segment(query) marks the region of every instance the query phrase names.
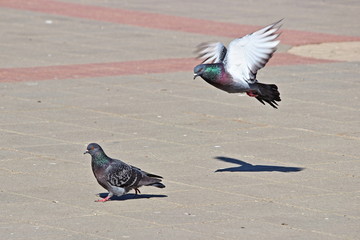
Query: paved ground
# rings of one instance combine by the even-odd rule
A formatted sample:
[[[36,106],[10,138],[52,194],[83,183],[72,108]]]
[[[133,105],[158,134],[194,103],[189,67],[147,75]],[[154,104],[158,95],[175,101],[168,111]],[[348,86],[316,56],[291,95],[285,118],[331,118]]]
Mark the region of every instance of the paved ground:
[[[0,181],[0,233],[2,239],[265,239],[360,239],[360,163],[359,144],[360,140],[359,65],[355,58],[339,58],[330,53],[334,48],[346,54],[355,52],[360,40],[359,1],[242,1],[195,1],[41,0],[0,0]],[[259,104],[254,98],[223,93],[200,80],[192,81],[192,69],[197,62],[192,52],[199,42],[218,40],[228,43],[231,39],[273,22],[285,16],[279,51],[257,77],[264,82],[276,83],[281,91],[282,101],[278,110]],[[143,188],[141,196],[134,198],[134,193],[107,203],[95,203],[96,194],[105,192],[95,181],[90,168],[90,157],[82,154],[90,141],[100,143],[110,156],[117,157],[146,170],[164,176],[165,189]],[[291,47],[320,43],[320,47],[306,51],[318,51],[319,55],[288,52]]]

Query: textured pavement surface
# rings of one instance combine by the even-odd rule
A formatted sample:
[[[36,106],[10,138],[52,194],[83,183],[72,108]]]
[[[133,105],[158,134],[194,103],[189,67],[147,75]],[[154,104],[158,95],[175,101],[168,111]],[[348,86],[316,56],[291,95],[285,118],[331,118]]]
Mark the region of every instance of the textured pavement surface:
[[[359,1],[244,1],[207,1],[29,0],[0,0],[0,212],[0,239],[274,239],[360,239],[360,102],[360,63],[356,57],[360,40]],[[222,41],[227,44],[233,37],[238,37],[271,23],[285,17],[279,48],[267,66],[258,73],[259,81],[278,84],[282,100],[278,110],[262,105],[252,98],[222,92],[199,79],[192,80],[192,68],[198,63],[193,54],[194,47],[204,41]],[[164,177],[165,189],[142,187],[142,195],[135,197],[134,192],[106,203],[96,203],[97,195],[105,196],[106,191],[97,184],[91,172],[90,157],[82,154],[89,142],[98,142],[109,155]],[[291,50],[294,46],[306,48],[310,43],[312,47],[307,53]],[[343,54],[340,59],[334,50]]]

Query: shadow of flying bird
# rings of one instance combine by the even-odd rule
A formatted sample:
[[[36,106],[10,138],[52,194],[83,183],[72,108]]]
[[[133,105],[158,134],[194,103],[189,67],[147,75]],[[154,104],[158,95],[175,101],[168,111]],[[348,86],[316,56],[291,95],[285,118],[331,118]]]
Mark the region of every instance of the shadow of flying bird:
[[[222,161],[231,163],[239,165],[240,166],[218,169],[214,172],[271,172],[275,171],[280,172],[298,172],[303,170],[305,168],[295,167],[278,166],[266,165],[253,165],[249,163],[236,159],[222,156],[215,157],[215,159]]]

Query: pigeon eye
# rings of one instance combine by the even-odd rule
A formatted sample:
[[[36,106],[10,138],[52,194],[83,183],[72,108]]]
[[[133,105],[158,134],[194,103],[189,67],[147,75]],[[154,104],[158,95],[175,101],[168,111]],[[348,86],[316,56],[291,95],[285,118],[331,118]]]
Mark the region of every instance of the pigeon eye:
[[[89,149],[94,150],[94,146],[93,146]]]

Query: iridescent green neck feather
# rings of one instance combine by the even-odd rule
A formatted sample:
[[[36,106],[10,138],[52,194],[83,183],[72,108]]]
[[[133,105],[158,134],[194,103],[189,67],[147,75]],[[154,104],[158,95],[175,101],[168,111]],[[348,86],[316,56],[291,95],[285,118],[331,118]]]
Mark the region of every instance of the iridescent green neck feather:
[[[208,80],[214,82],[219,81],[222,75],[222,72],[223,68],[221,64],[208,64],[204,70],[204,71],[202,74],[203,79]]]
[[[99,151],[95,153],[92,157],[92,161],[97,165],[104,165],[109,163],[110,162],[110,158],[103,152]]]

